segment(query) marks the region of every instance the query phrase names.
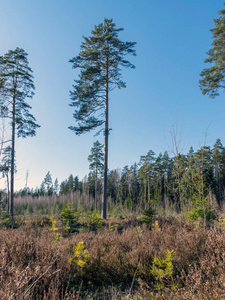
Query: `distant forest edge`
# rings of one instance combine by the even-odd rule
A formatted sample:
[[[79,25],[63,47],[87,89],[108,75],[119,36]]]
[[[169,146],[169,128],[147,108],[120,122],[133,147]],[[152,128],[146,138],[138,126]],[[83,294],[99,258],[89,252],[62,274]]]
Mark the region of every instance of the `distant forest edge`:
[[[191,213],[193,219],[204,216],[206,220],[212,218],[219,209],[223,209],[225,193],[225,149],[219,138],[212,148],[208,146],[204,146],[195,152],[191,146],[187,154],[178,154],[170,157],[168,152],[160,153],[157,157],[151,149],[145,156],[140,156],[140,161],[130,166],[126,166],[121,170],[118,169],[109,171],[107,188],[108,206],[108,210],[113,210],[114,207],[140,211],[147,208],[170,210],[170,209],[179,213],[187,211]],[[95,166],[93,162],[93,151],[89,157],[90,165],[90,173],[83,180],[79,180],[78,176],[69,175],[69,178],[59,184],[57,178],[53,184],[51,174],[49,171],[40,186],[33,189],[27,187],[15,193],[15,209],[18,210],[21,205],[25,205],[32,213],[32,204],[42,203],[42,205],[48,206],[56,202],[65,203],[71,202],[75,207],[86,210],[95,209],[101,211],[102,195],[102,172],[96,173]],[[1,204],[5,209],[7,206],[7,194],[6,190],[1,190]],[[49,213],[48,209],[44,212]],[[101,146],[98,150],[101,152]]]

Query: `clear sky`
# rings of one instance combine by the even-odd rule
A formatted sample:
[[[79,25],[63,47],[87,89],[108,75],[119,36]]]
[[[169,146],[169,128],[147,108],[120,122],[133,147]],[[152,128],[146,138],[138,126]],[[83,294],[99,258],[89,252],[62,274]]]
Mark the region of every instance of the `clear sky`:
[[[178,114],[179,126],[182,130],[182,148],[185,154],[192,145],[196,149],[204,145],[205,136],[207,132],[206,144],[212,146],[218,137],[225,145],[225,100],[222,90],[220,96],[214,99],[202,95],[199,86],[199,72],[208,65],[203,63],[212,41],[210,29],[214,27],[213,19],[218,18],[218,11],[223,8],[223,0],[160,0],[49,0],[0,0],[0,56],[20,46],[29,54],[29,63],[34,72],[34,79],[36,94],[31,102],[33,114],[41,126],[37,131],[36,137],[16,140],[16,153],[17,171],[15,185],[16,189],[24,188],[27,170],[29,169],[28,187],[38,187],[49,170],[54,180],[57,176],[59,183],[71,174],[76,175],[81,179],[89,172],[88,156],[95,140],[103,141],[103,136],[94,137],[94,131],[77,137],[68,127],[75,124],[72,114],[73,110],[70,106],[69,92],[78,73],[68,61],[79,53],[82,36],[88,36],[95,25],[99,24],[106,18],[112,18],[118,27],[125,28],[119,37],[124,41],[136,41],[137,56],[129,59],[137,66],[135,70],[123,70],[123,78],[127,84],[127,88],[112,93],[110,97],[110,125],[112,129],[109,141],[109,169],[121,168],[139,161],[140,156],[146,154],[150,149],[157,153],[170,150],[171,144],[170,130]],[[4,187],[4,182],[0,181],[0,187]]]

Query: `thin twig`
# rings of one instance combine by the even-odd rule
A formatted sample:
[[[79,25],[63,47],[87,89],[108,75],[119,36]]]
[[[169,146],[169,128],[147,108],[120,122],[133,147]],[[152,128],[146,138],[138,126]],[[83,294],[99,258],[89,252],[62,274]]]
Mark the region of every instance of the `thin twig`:
[[[138,266],[137,267],[134,274],[131,285],[129,293],[127,297],[128,300],[132,292],[133,287],[137,272],[138,272],[139,267],[141,259],[139,258]]]

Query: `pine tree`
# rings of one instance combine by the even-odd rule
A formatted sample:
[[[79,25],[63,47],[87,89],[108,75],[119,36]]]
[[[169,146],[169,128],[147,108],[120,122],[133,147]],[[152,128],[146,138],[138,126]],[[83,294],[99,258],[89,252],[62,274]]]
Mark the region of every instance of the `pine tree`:
[[[126,166],[124,166],[121,172],[120,185],[120,194],[122,201],[123,205],[126,200],[127,200],[129,193],[129,168],[127,164]]]
[[[207,63],[214,64],[209,68],[207,68],[202,71],[200,75],[202,78],[200,81],[200,87],[204,95],[207,94],[213,98],[218,95],[219,95],[218,91],[220,88],[225,89],[225,82],[224,78],[225,74],[225,42],[224,38],[225,34],[225,9],[219,11],[219,18],[214,20],[215,27],[211,31],[213,40],[212,44],[212,48],[207,52],[208,57],[204,62]]]
[[[36,128],[41,127],[36,122],[36,120],[30,112],[31,106],[26,101],[27,98],[32,98],[34,94],[34,88],[32,71],[28,64],[27,53],[23,49],[17,48],[13,51],[10,51],[0,58],[0,72],[1,82],[3,82],[3,86],[1,89],[0,105],[1,111],[4,111],[5,117],[9,118],[12,131],[11,146],[11,206],[10,213],[13,218],[14,204],[14,170],[15,148],[15,136],[25,138],[29,136],[34,136],[36,132]]]
[[[56,177],[54,184],[53,193],[56,195],[58,195],[59,191],[59,185],[58,180]]]
[[[52,195],[53,191],[52,176],[50,172],[51,171],[48,171],[45,177],[43,182],[44,182],[46,193],[47,191],[47,195]]]
[[[44,181],[42,181],[42,182],[39,189],[39,195],[44,196],[46,194],[46,190]]]
[[[138,178],[138,167],[137,163],[134,163],[130,168],[130,191],[133,204],[137,205],[138,204],[138,200],[139,188],[140,188]]]
[[[110,170],[108,176],[108,181],[107,186],[108,194],[111,198],[113,200],[114,204],[118,203],[120,199],[120,171],[118,170]]]
[[[75,176],[74,179],[73,187],[73,191],[76,191],[80,189],[78,188],[82,189],[80,188],[82,184],[79,180],[78,176]]]
[[[151,184],[153,168],[155,160],[155,153],[151,150],[150,149],[146,156],[141,156],[140,159],[139,165],[141,165],[140,169],[139,170],[139,176],[142,181],[143,181],[144,185],[144,203],[146,202],[146,198],[148,198],[148,199],[147,202],[150,203],[151,199]],[[147,196],[147,189],[148,191],[148,197]]]
[[[99,141],[95,141],[97,142],[94,142],[93,146],[91,149],[91,153],[88,157],[88,160],[90,163],[89,167],[92,172],[94,173],[95,181],[95,208],[97,208],[97,203],[98,185],[98,175],[102,173],[104,165],[103,166],[104,155],[102,150],[103,146]]]
[[[66,187],[66,192],[72,192],[74,188],[74,179],[72,173],[68,178],[67,184]]]
[[[68,127],[78,135],[85,133],[100,126],[104,125],[104,134],[105,138],[104,153],[104,172],[103,195],[102,217],[106,219],[107,203],[107,182],[108,160],[108,146],[109,124],[109,92],[116,87],[120,88],[125,87],[125,82],[121,80],[121,71],[120,67],[134,68],[134,65],[124,58],[128,54],[135,55],[134,42],[123,42],[119,40],[118,35],[123,29],[117,28],[112,19],[104,19],[104,22],[94,27],[91,37],[84,37],[80,53],[69,61],[73,64],[73,68],[79,68],[80,72],[79,79],[75,81],[74,89],[71,93],[71,106],[75,107],[74,117],[79,125]],[[104,119],[102,116],[102,111],[104,111]]]
[[[224,193],[224,168],[224,163],[223,154],[224,148],[220,139],[217,139],[212,150],[212,160],[214,167],[214,172],[215,186],[214,191],[216,195],[218,203],[221,204],[222,202],[223,197]]]
[[[7,147],[3,149],[3,153],[0,167],[0,171],[2,174],[3,178],[6,177],[7,187],[7,208],[8,214],[10,210],[9,199],[10,194],[9,181],[9,174],[11,166],[11,158],[10,160],[11,152],[11,148],[12,147],[8,146]]]

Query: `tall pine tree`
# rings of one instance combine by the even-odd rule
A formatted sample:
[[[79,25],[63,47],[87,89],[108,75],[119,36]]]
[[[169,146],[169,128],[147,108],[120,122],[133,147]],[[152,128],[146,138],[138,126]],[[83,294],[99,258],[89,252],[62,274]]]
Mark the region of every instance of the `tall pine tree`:
[[[104,153],[104,170],[103,195],[102,216],[105,220],[107,209],[107,182],[108,160],[108,147],[109,125],[109,92],[116,87],[121,88],[126,86],[124,81],[121,78],[121,71],[120,67],[134,68],[134,65],[124,58],[129,54],[135,55],[134,47],[136,43],[132,42],[123,42],[118,38],[118,34],[124,28],[117,28],[112,19],[104,19],[104,22],[94,27],[91,37],[84,37],[79,54],[69,61],[73,64],[73,68],[80,68],[79,80],[75,80],[74,88],[71,92],[71,106],[75,107],[74,117],[78,125],[68,127],[78,135],[85,133],[100,126],[104,125],[104,134],[105,138]],[[102,112],[102,111],[104,111],[104,118]]]
[[[41,127],[36,122],[36,120],[30,112],[31,106],[26,101],[26,99],[32,98],[34,94],[34,88],[32,71],[29,66],[27,57],[28,55],[23,49],[17,48],[13,51],[11,50],[0,58],[0,72],[1,82],[3,82],[3,86],[0,91],[4,97],[0,97],[0,105],[1,111],[4,111],[4,117],[9,118],[11,127],[11,184],[10,182],[11,190],[11,204],[10,211],[13,218],[14,204],[14,171],[15,149],[15,138],[16,136],[25,138],[29,136],[34,136],[36,132],[36,128]]]

